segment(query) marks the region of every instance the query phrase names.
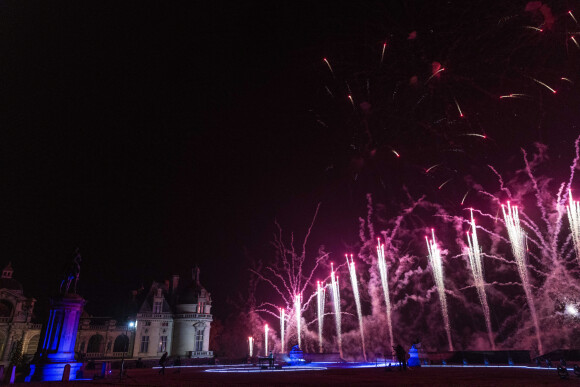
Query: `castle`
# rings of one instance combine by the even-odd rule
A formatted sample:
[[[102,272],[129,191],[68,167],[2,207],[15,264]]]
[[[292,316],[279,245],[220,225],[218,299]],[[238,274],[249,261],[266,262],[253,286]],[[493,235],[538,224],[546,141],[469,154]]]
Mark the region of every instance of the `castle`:
[[[212,320],[211,309],[211,295],[200,283],[200,272],[198,268],[193,268],[191,277],[182,278],[178,275],[173,275],[171,281],[153,282],[148,292],[134,292],[134,300],[140,304],[137,313],[132,316],[128,322],[119,323],[115,320],[91,317],[84,313],[79,322],[75,350],[79,357],[86,359],[143,358],[159,358],[166,351],[170,356],[186,358],[206,358],[213,357],[213,352],[209,350],[210,325]],[[12,278],[13,270],[10,263],[3,269],[0,281],[0,364],[6,365],[17,348],[18,341],[22,340],[22,352],[31,358],[37,349],[43,324],[32,324],[31,320],[35,299],[25,297],[20,283]]]

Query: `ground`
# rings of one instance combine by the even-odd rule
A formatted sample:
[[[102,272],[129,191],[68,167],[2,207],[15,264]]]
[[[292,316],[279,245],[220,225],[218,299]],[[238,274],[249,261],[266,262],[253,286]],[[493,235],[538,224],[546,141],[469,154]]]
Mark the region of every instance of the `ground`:
[[[579,385],[580,379],[571,372],[569,380],[560,380],[555,369],[544,369],[498,368],[491,367],[487,368],[440,368],[424,367],[403,372],[399,371],[386,372],[384,367],[372,368],[330,369],[319,371],[276,372],[253,372],[223,373],[205,372],[203,368],[183,368],[178,371],[167,367],[165,375],[160,375],[157,369],[129,369],[127,375],[121,382],[116,370],[105,380],[69,382],[66,386],[132,385],[148,386],[233,385],[261,385],[277,386],[292,385],[321,386],[400,385],[425,386],[546,386]],[[27,383],[28,386],[56,384],[61,382]]]

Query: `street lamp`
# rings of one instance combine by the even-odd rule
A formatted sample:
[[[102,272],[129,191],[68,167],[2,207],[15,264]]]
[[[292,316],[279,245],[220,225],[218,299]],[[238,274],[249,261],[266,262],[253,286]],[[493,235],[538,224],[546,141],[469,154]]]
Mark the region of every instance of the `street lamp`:
[[[130,321],[127,325],[126,329],[125,330],[125,338],[126,336],[127,340],[125,343],[125,349],[123,352],[122,356],[122,360],[120,374],[120,380],[122,380],[122,378],[124,370],[124,365],[125,355],[128,351],[128,347],[130,342],[130,339],[128,335],[128,331],[134,329],[132,328],[136,327],[136,322],[132,321]]]

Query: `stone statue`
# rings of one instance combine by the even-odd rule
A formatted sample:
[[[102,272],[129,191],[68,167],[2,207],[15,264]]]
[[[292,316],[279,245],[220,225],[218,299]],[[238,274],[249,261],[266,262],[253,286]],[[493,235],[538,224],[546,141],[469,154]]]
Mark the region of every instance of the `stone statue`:
[[[70,293],[77,294],[77,285],[79,278],[80,274],[80,270],[81,256],[78,247],[74,253],[74,257],[65,267],[60,287],[60,293],[64,295],[65,294]],[[71,293],[70,287],[74,280],[74,286]]]

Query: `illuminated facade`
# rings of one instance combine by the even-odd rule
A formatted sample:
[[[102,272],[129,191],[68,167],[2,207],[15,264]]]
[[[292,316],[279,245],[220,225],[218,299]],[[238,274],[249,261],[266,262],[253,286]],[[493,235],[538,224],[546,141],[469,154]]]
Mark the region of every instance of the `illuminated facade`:
[[[154,282],[136,317],[135,337],[132,356],[144,358],[159,358],[165,351],[171,356],[179,356],[189,358],[196,358],[213,357],[213,352],[209,350],[209,343],[210,325],[212,320],[211,309],[211,295],[201,284],[199,278],[199,268],[194,268],[192,272],[192,279],[180,282],[180,276],[174,275],[171,280],[163,283]]]
[[[6,366],[9,362],[11,356],[13,352],[17,347],[20,340],[22,340],[22,349],[24,354],[31,358],[37,350],[41,332],[42,324],[35,324],[31,323],[34,305],[36,300],[33,298],[29,298],[24,295],[22,286],[18,281],[13,278],[13,270],[10,262],[2,271],[0,279],[0,364]]]
[[[180,280],[180,276],[173,275],[171,281],[153,282],[150,289],[141,300],[135,293],[140,302],[140,306],[133,321],[126,323],[119,323],[114,320],[93,318],[86,316],[80,321],[76,345],[76,352],[82,353],[86,359],[143,358],[160,358],[166,351],[170,356],[186,358],[202,358],[213,357],[213,352],[209,350],[209,342],[210,324],[212,320],[211,309],[211,295],[199,282],[199,269],[194,268],[190,279]]]

